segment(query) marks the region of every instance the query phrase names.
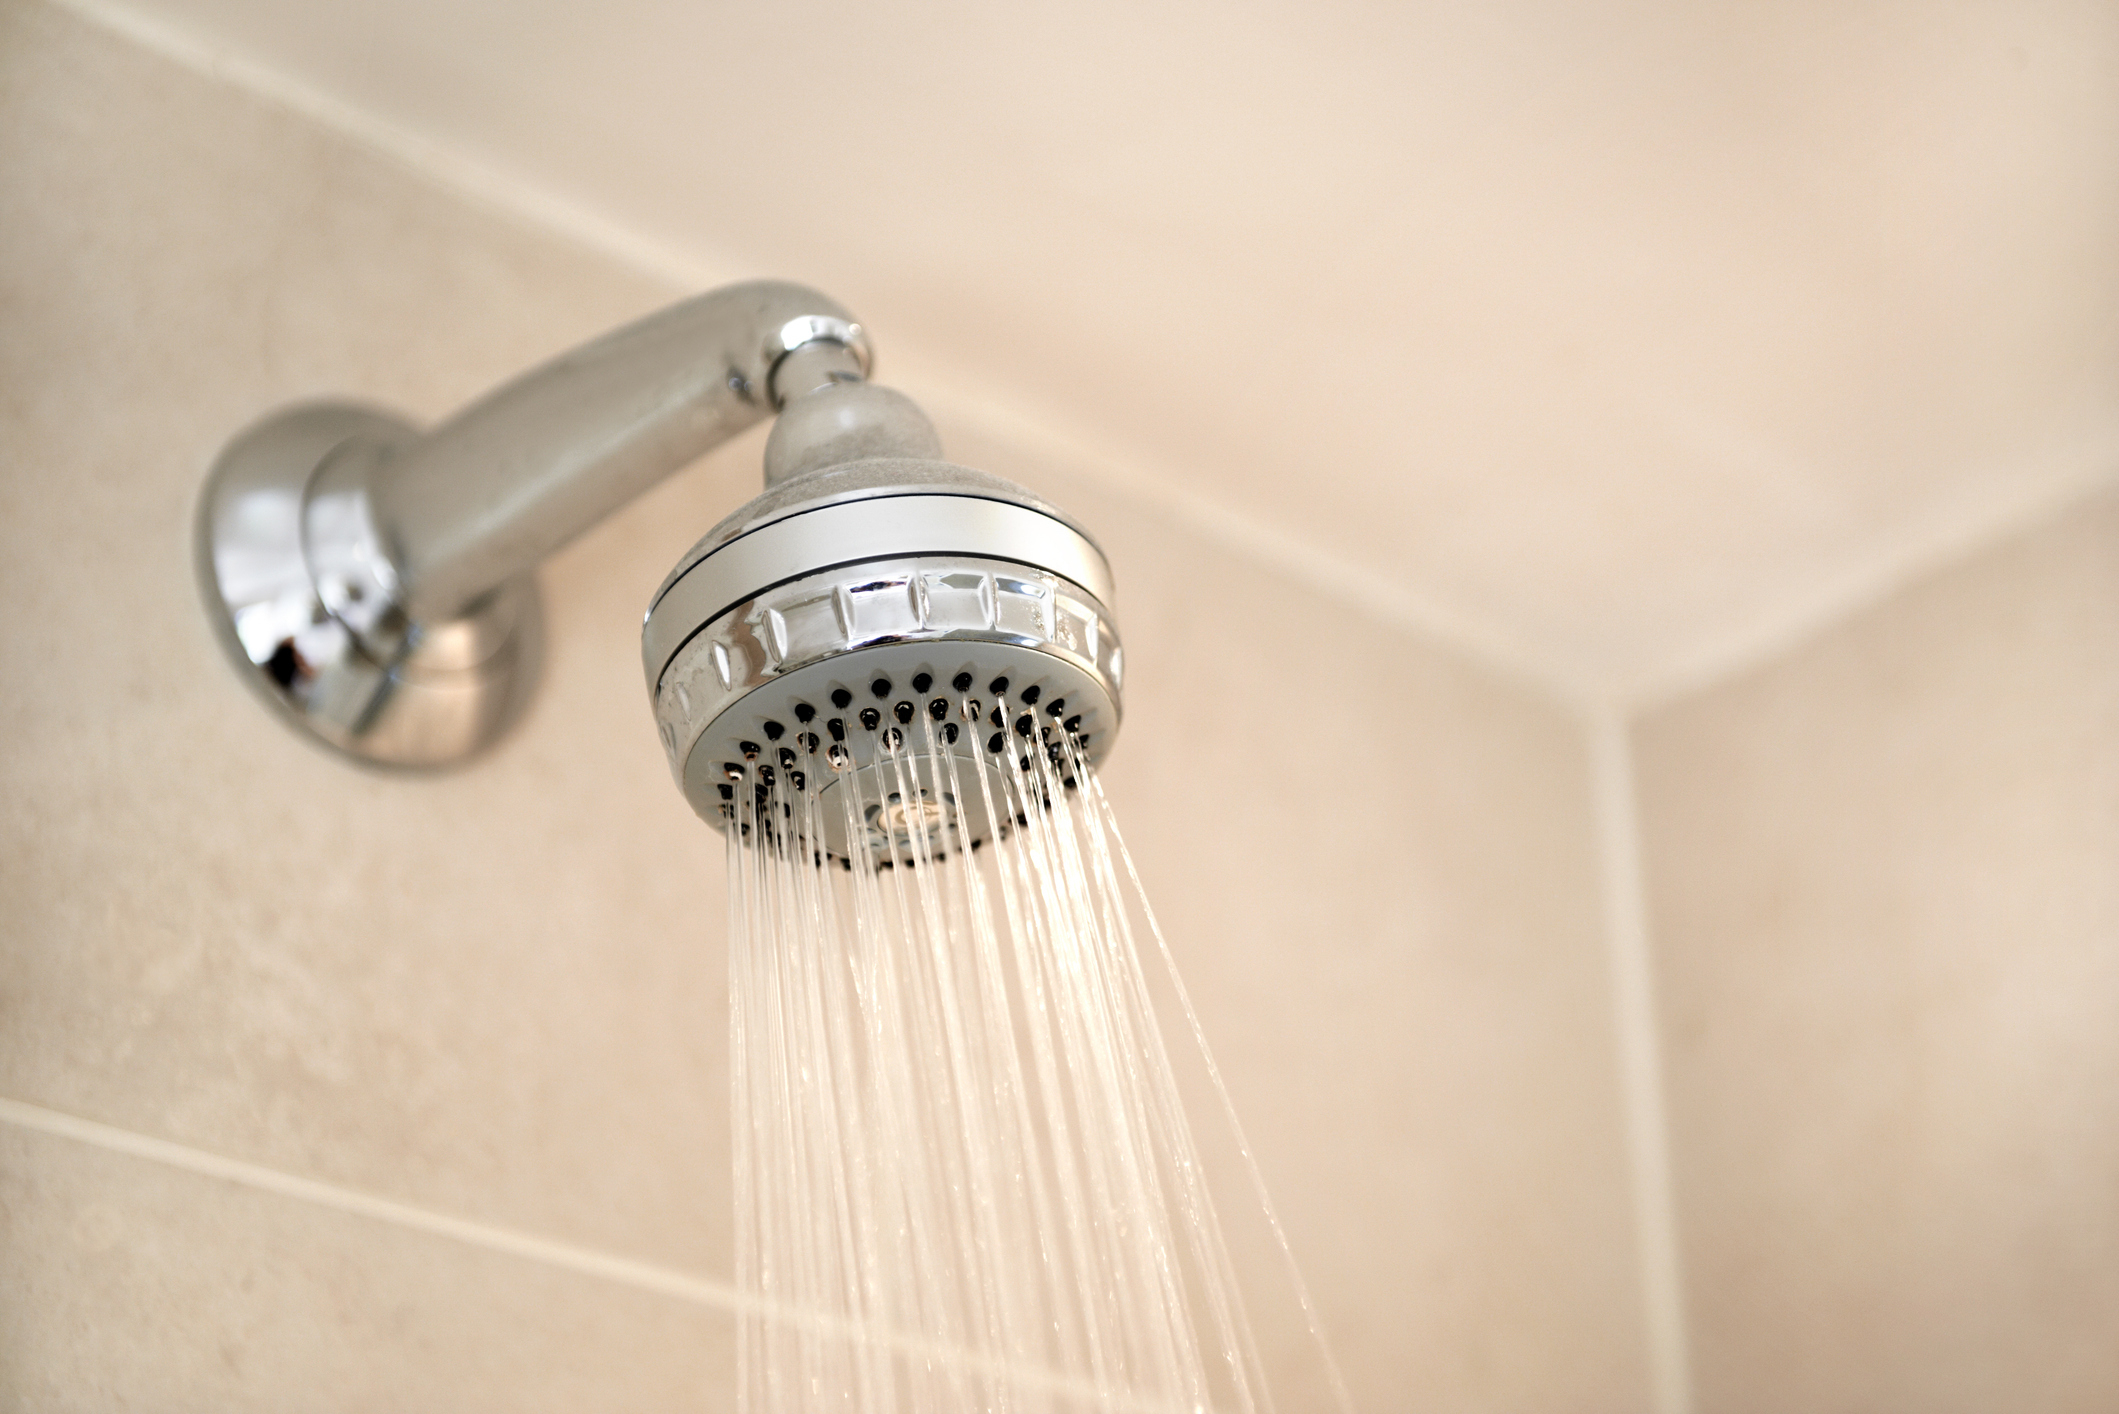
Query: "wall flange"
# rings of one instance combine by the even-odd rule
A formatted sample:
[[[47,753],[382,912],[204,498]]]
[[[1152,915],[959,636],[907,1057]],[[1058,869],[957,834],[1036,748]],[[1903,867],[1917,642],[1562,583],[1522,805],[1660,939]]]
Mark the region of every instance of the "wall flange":
[[[519,712],[536,678],[541,619],[534,582],[520,574],[489,592],[458,617],[414,625],[403,619],[390,592],[390,566],[363,556],[362,502],[315,492],[400,453],[419,438],[416,428],[388,414],[351,404],[315,403],[280,410],[244,431],[223,451],[208,479],[198,508],[196,566],[217,636],[247,682],[296,728],[363,762],[389,767],[432,768],[464,760],[499,736]]]

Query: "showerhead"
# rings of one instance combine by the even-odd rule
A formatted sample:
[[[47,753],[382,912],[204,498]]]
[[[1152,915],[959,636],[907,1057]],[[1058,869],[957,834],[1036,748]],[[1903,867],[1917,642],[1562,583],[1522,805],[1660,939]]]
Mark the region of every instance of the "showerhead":
[[[756,281],[700,295],[605,336],[504,385],[429,433],[357,405],[312,404],[276,412],[230,444],[208,479],[198,518],[200,583],[232,662],[294,727],[364,762],[423,770],[461,762],[496,738],[525,699],[536,667],[535,564],[648,486],[759,419],[780,414],[765,452],[767,491],[723,522],[682,559],[655,597],[643,631],[644,663],[658,726],[680,787],[702,818],[728,829],[736,794],[780,779],[825,794],[888,754],[1004,752],[1017,764],[1034,751],[1101,759],[1117,731],[1122,660],[1105,557],[1078,525],[1020,486],[945,462],[931,424],[906,397],[865,382],[872,362],[866,331],[832,300],[797,285]],[[878,799],[909,830],[950,803]],[[847,827],[834,827],[829,846],[845,859]]]
[[[940,460],[931,427],[907,401],[872,385],[840,382],[798,395],[785,409],[767,453],[768,490],[721,523],[681,559],[656,595],[643,629],[643,667],[671,770],[695,811],[719,829],[734,828],[739,794],[786,784],[830,797],[851,772],[880,773],[894,753],[1060,757],[1065,736],[1093,763],[1109,750],[1119,724],[1123,663],[1106,558],[1088,534],[1054,507],[1013,483]],[[967,847],[983,834],[981,801],[890,801],[887,790],[870,786],[867,849],[882,851],[892,830],[973,831],[973,837],[933,842]],[[845,858],[854,846],[836,806],[821,811],[827,849]],[[973,793],[984,774],[966,770],[958,776]]]

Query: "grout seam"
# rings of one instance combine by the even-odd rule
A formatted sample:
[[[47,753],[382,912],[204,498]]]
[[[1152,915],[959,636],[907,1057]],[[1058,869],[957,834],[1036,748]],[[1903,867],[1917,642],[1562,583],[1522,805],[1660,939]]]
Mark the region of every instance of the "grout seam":
[[[1613,1021],[1636,1239],[1636,1253],[1654,1414],[1691,1414],[1693,1397],[1684,1306],[1684,1288],[1670,1152],[1670,1132],[1656,1013],[1653,954],[1647,921],[1640,830],[1634,787],[1635,768],[1624,715],[1607,707],[1586,714],[1585,726],[1591,758],[1593,813],[1612,987]]]
[[[2026,468],[1989,494],[1935,507],[1872,541],[1865,552],[1816,573],[1800,588],[1747,615],[1725,618],[1716,633],[1664,658],[1660,665],[1634,674],[1618,696],[1630,717],[1639,718],[1775,663],[1899,594],[2119,489],[2119,436],[2075,448],[2059,468]]]
[[[443,1214],[336,1185],[302,1177],[12,1099],[0,1098],[0,1122],[332,1210],[733,1314],[750,1309],[750,1304],[730,1285],[667,1268],[514,1230]]]
[[[165,19],[110,0],[46,0],[50,5],[195,75],[301,119],[407,173],[420,182],[520,230],[549,239],[555,236],[632,268],[636,272],[689,290],[727,282],[736,263],[715,264],[687,257],[668,246],[594,214],[523,179],[453,153],[449,149],[191,33]]]

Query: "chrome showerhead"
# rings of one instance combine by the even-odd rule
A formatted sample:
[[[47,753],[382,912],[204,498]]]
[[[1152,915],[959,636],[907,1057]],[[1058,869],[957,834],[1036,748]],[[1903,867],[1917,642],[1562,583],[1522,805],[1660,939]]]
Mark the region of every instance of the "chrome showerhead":
[[[428,432],[356,405],[312,404],[272,415],[231,444],[210,476],[199,509],[199,572],[210,610],[236,666],[293,726],[363,761],[408,768],[446,767],[482,749],[513,719],[535,677],[537,604],[530,573],[539,560],[665,475],[752,423],[779,413],[765,453],[767,490],[694,546],[656,593],[642,636],[648,688],[675,778],[698,814],[726,829],[729,803],[784,774],[821,794],[889,754],[1007,752],[1012,763],[1075,741],[1091,762],[1107,751],[1118,724],[1122,663],[1105,556],[1079,527],[1021,486],[944,462],[931,424],[906,397],[865,382],[872,362],[865,330],[831,300],[799,286],[757,281],[690,299],[550,361]],[[946,804],[883,797],[876,818],[910,831]]]
[[[643,630],[643,664],[662,740],[676,780],[696,812],[721,829],[733,828],[740,793],[768,791],[775,781],[829,797],[850,772],[882,772],[892,754],[1045,755],[1058,762],[1066,737],[1093,763],[1108,750],[1119,724],[1123,655],[1113,614],[1110,569],[1095,541],[1060,511],[1014,483],[939,460],[931,427],[908,402],[873,386],[842,382],[800,395],[785,408],[766,457],[769,490],[725,520],[683,557],[656,595]],[[869,786],[868,849],[883,850],[891,832],[962,830],[987,817],[977,801],[892,801],[888,789]],[[844,857],[849,851],[842,811],[823,809],[827,849]],[[854,459],[833,464],[833,449],[855,448]],[[960,775],[973,792],[980,772]]]

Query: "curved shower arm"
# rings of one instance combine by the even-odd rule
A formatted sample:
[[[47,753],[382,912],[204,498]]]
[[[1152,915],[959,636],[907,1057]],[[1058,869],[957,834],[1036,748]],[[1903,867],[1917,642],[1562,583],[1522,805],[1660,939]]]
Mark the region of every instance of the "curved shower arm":
[[[531,570],[543,559],[663,478],[749,426],[785,410],[764,458],[768,485],[865,456],[940,457],[934,428],[907,398],[865,382],[871,361],[866,333],[836,301],[794,283],[756,282],[721,288],[656,313],[541,365],[425,433],[389,413],[349,403],[305,403],[263,417],[221,451],[198,506],[198,578],[224,647],[253,686],[303,730],[366,762],[425,768],[460,761],[494,738],[520,708],[535,677],[540,614]]]
[[[413,624],[457,619],[481,597],[518,576],[674,471],[776,411],[786,399],[826,382],[864,378],[872,361],[864,331],[838,303],[802,286],[775,281],[733,285],[677,304],[566,353],[497,389],[390,456],[366,462],[356,458],[328,466],[310,490],[313,504],[338,491],[365,497],[366,550],[377,589]],[[798,348],[806,387],[774,389],[775,370]],[[313,553],[332,538],[311,535]]]

